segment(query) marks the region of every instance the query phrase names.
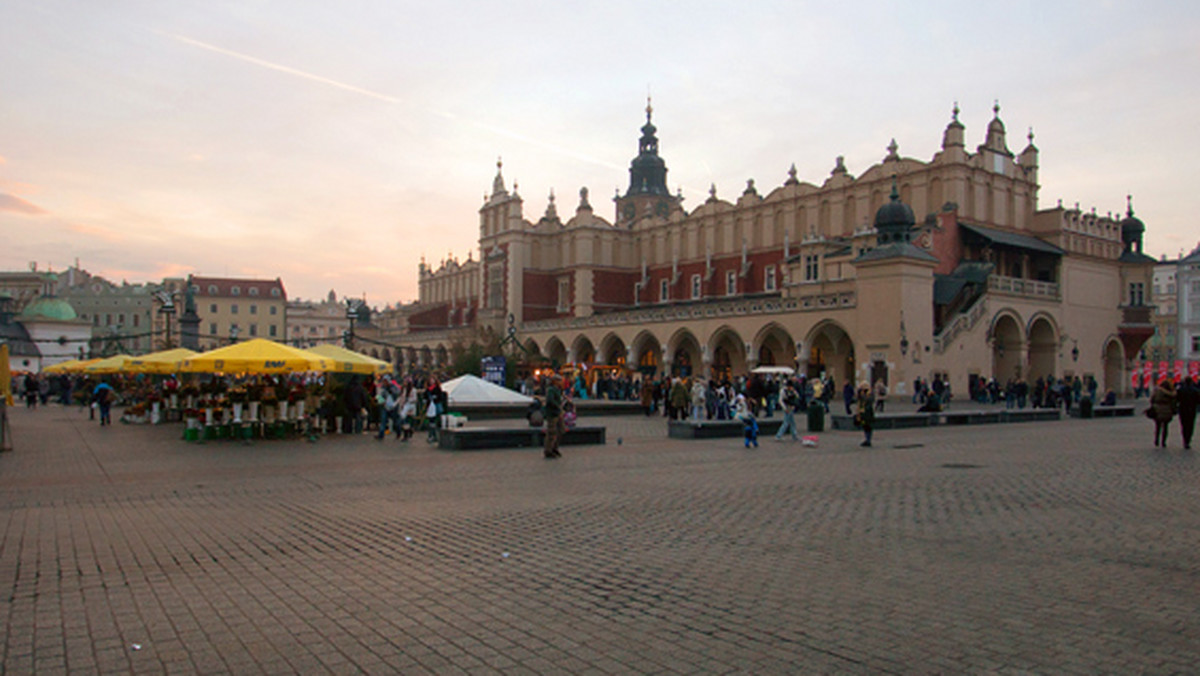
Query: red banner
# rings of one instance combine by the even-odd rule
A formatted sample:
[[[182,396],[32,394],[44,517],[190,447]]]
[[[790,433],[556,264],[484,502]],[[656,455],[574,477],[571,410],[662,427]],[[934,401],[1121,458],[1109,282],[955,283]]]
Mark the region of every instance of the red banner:
[[[1151,387],[1152,381],[1153,364],[1148,361],[1143,363],[1142,368],[1143,382],[1143,386],[1147,388]]]
[[[1186,372],[1186,363],[1181,360],[1174,361],[1173,378],[1174,380],[1178,381],[1182,380]]]
[[[1188,372],[1190,377],[1194,380],[1200,379],[1200,361],[1190,361]]]
[[[1170,364],[1166,361],[1160,361],[1158,364],[1158,379],[1160,382],[1168,378]]]
[[[1136,391],[1140,388],[1141,377],[1141,373],[1136,364],[1132,368],[1130,375],[1131,379],[1131,388]]]

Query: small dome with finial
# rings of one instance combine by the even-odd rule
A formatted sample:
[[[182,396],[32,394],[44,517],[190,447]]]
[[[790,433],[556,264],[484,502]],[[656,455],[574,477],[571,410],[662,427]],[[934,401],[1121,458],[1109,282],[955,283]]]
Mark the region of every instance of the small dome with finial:
[[[874,223],[880,245],[895,242],[904,242],[909,240],[910,231],[915,224],[914,212],[908,205],[900,201],[896,180],[893,179],[889,202],[880,207],[875,216]]]
[[[1122,240],[1127,244],[1140,240],[1145,230],[1145,224],[1139,219],[1134,216],[1134,212],[1132,208],[1132,196],[1127,194],[1127,214],[1126,218],[1122,220],[1121,225]]]

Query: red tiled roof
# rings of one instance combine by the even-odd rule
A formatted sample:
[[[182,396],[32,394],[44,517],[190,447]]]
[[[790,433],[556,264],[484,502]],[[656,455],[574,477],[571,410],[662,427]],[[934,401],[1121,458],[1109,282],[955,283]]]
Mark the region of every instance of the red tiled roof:
[[[270,280],[242,279],[192,276],[189,281],[196,289],[196,297],[256,297],[266,299],[279,299],[286,300],[286,292],[280,279]],[[272,289],[278,289],[278,295],[272,295]],[[252,293],[250,289],[257,289],[257,293]],[[238,292],[234,293],[236,287]]]

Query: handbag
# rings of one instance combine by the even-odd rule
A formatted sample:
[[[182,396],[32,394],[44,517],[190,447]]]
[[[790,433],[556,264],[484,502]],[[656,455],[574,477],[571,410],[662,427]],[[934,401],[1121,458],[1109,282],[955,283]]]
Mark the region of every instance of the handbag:
[[[1144,410],[1143,414],[1149,419],[1154,420],[1156,417],[1152,408],[1150,406]]]

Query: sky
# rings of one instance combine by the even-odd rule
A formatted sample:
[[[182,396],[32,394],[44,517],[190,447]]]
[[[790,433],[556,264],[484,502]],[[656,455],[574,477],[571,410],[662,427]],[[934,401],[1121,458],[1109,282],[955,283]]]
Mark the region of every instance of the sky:
[[[417,299],[417,263],[478,257],[478,212],[502,158],[506,185],[518,182],[528,220],[539,219],[553,190],[560,214],[572,214],[585,185],[598,214],[613,220],[612,193],[626,189],[649,94],[671,188],[682,190],[688,210],[699,206],[714,183],[720,197],[735,199],[752,178],[762,194],[783,183],[793,162],[801,180],[821,184],[841,154],[854,176],[883,159],[893,137],[902,156],[931,160],[957,101],[969,150],[982,142],[997,100],[1013,152],[1022,150],[1031,126],[1040,152],[1040,208],[1062,203],[1104,213],[1125,211],[1127,193],[1146,227],[1146,253],[1173,256],[1198,245],[1192,151],[1200,146],[1200,3],[1147,1],[1039,2],[696,2],[606,0],[602,2],[410,2],[398,0],[3,0],[0,4],[0,270],[83,268],[115,281],[144,282],[185,274],[282,279],[290,297],[319,298],[332,290],[382,306]]]

